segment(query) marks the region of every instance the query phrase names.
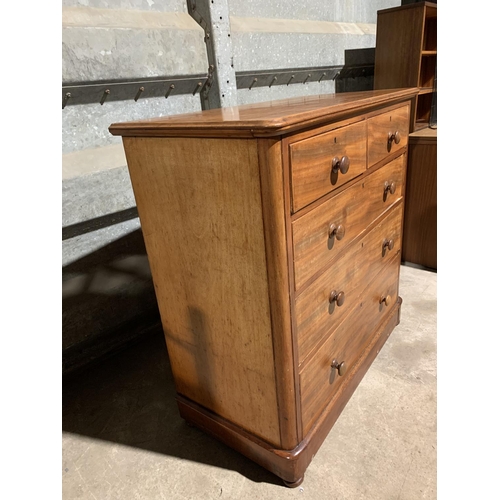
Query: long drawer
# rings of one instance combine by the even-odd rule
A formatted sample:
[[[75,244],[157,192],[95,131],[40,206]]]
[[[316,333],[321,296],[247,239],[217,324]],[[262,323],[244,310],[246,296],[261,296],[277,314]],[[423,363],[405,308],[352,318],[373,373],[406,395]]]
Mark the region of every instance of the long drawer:
[[[400,262],[399,256],[394,256],[369,286],[356,306],[336,330],[319,348],[300,375],[301,406],[303,430],[306,434],[342,383],[376,331],[378,326],[387,316],[398,297],[398,285]],[[340,365],[345,371],[341,377],[335,367]]]
[[[292,223],[293,252],[295,289],[299,290],[306,282],[330,263],[359,235],[376,219],[394,203],[403,196],[404,169],[405,161],[404,156],[400,156],[391,162],[337,195],[326,201]]]
[[[295,142],[290,145],[290,153],[293,211],[296,211],[366,171],[366,120],[363,121],[349,125],[312,137]]]
[[[321,341],[338,327],[345,317],[357,306],[359,298],[368,285],[390,259],[401,251],[401,232],[403,207],[402,204],[396,207],[375,227],[371,231],[358,241],[316,280],[303,291],[295,300],[297,340],[298,344],[299,364],[303,364]]]

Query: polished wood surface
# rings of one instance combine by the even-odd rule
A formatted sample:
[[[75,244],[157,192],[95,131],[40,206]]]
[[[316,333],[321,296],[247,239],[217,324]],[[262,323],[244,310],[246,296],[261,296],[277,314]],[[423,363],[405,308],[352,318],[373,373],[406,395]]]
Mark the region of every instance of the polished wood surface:
[[[229,421],[222,419],[212,412],[181,396],[177,396],[177,402],[181,416],[187,421],[213,436],[267,469],[289,483],[301,482],[304,473],[367,371],[393,330],[399,322],[401,299],[398,300],[384,322],[378,326],[369,344],[350,372],[346,376],[343,384],[328,403],[326,408],[301,442],[295,448],[288,450],[277,449],[234,425]]]
[[[408,171],[406,191],[405,228],[404,230],[402,260],[432,269],[437,269],[437,130],[428,128],[411,134],[409,142]]]
[[[368,168],[386,158],[392,152],[403,149],[407,146],[409,129],[409,105],[405,105],[392,111],[375,116],[367,120],[368,146],[367,157]],[[396,134],[396,139],[393,138]]]
[[[413,97],[418,92],[417,88],[404,88],[402,89],[382,90],[308,96],[290,99],[196,112],[138,121],[112,124],[109,129],[113,135],[128,136],[141,136],[226,137],[245,137],[276,136],[319,125],[390,104],[398,100],[406,100]]]
[[[156,292],[177,391],[276,446],[280,445],[280,435],[264,233],[262,224],[261,191],[257,143],[245,140],[215,139],[191,139],[125,138],[124,144]],[[185,162],[187,151],[191,161]]]
[[[400,202],[386,217],[364,237],[353,244],[351,251],[342,255],[316,280],[297,297],[295,303],[300,370],[327,335],[334,331],[356,306],[360,297],[364,295],[366,286],[381,271],[387,260],[401,251],[401,228],[403,207]],[[342,305],[332,304],[329,299],[332,289],[343,292],[344,298]],[[384,251],[383,244],[388,237],[393,241],[393,247],[391,251]]]
[[[318,207],[292,223],[293,229],[295,284],[295,288],[299,293],[306,283],[335,259],[378,217],[403,195],[402,186],[403,186],[406,158],[402,155],[383,168],[376,171],[339,194],[331,198]],[[329,237],[329,228],[332,223],[336,225],[342,225],[345,229],[345,236],[340,240]],[[395,194],[387,196],[385,190],[385,182],[394,182],[396,186]]]
[[[305,470],[386,339],[399,320],[398,284],[407,150],[408,108],[417,88],[297,99],[111,126],[113,133],[124,135],[123,141],[151,268],[182,416],[281,477],[289,487],[301,483]],[[386,152],[378,143],[383,132]],[[328,357],[328,377],[325,383],[325,365]]]
[[[363,352],[366,342],[371,339],[373,325],[378,324],[388,315],[391,309],[381,304],[381,299],[388,295],[397,297],[400,260],[399,254],[387,262],[383,269],[368,286],[366,291],[334,333],[317,349],[314,356],[307,364],[300,377],[303,429],[307,433],[345,379],[337,374],[332,369],[332,360],[336,359],[340,363],[345,363],[346,374],[351,370]]]
[[[259,167],[262,198],[267,201],[262,204],[270,303],[273,338],[274,358],[279,412],[281,447],[285,449],[292,449],[299,441],[300,430],[296,416],[298,403],[295,388],[298,383],[298,376],[295,371],[294,348],[293,340],[290,335],[292,314],[289,295],[288,266],[288,252],[286,236],[285,201],[285,191],[282,164],[282,156],[281,141],[269,139],[260,139],[258,143]]]
[[[431,102],[431,94],[436,76],[437,52],[437,4],[430,2],[418,2],[411,4],[377,11],[377,28],[375,58],[374,89],[386,89],[406,87],[418,87],[418,93],[414,100],[411,111],[410,132],[429,125]]]
[[[361,174],[366,170],[366,121],[361,121],[323,134],[299,141],[290,145],[290,157],[292,176],[292,188],[293,210],[297,211],[322,196]],[[344,174],[340,170],[340,164],[344,158],[348,158],[348,167]],[[333,171],[338,161],[338,170]]]

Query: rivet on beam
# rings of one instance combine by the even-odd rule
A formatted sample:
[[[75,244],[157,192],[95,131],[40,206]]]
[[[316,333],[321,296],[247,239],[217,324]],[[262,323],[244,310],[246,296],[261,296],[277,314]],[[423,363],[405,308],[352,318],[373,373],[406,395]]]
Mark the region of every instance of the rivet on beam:
[[[200,82],[198,82],[196,88],[194,90],[192,95],[194,96],[197,92],[202,86],[202,83]]]
[[[249,88],[250,91],[252,88],[258,80],[257,78],[254,78]]]
[[[277,76],[274,76],[269,86],[270,89],[271,87],[277,80]]]
[[[134,98],[135,101],[137,102],[137,101],[141,95],[144,90],[144,87],[140,87],[137,93]]]
[[[295,77],[293,76],[295,75],[291,75],[291,77],[287,84],[287,87],[291,82]]]
[[[174,88],[175,90],[175,85],[173,84],[172,83],[169,87],[169,88],[165,95],[165,98],[169,98],[168,97],[172,91]]]
[[[321,80],[326,76],[326,73],[323,73],[320,78],[319,77],[318,83],[322,81]]]
[[[110,90],[108,89],[107,88],[104,92],[102,97],[100,101],[100,103],[102,106],[110,93]]]
[[[62,109],[64,109],[68,101],[71,97],[71,92],[70,94],[69,92],[65,94],[62,104]]]
[[[311,74],[308,74],[303,83],[305,84],[307,81],[311,76]]]

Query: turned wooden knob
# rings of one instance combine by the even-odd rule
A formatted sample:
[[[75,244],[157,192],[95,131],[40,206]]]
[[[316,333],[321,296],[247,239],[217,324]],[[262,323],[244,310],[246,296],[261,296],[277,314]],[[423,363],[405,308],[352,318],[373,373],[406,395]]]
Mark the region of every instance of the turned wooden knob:
[[[334,290],[330,292],[329,301],[331,304],[335,302],[339,307],[343,305],[345,300],[345,293],[342,291],[338,292]]]
[[[394,194],[396,190],[396,183],[393,181],[386,181],[384,185],[384,195],[387,195],[390,191],[390,194]]]
[[[394,133],[389,132],[388,137],[388,141],[390,145],[393,141],[395,144],[399,144],[401,139],[401,137],[399,131],[396,130]]]
[[[331,364],[331,366],[332,368],[337,370],[340,377],[344,375],[346,371],[346,367],[345,362],[340,362],[340,363],[335,359],[334,359]]]
[[[340,224],[337,227],[336,225],[332,223],[329,227],[329,238],[337,237],[336,238],[337,240],[341,240],[344,236],[345,234],[345,230],[344,226]]]
[[[386,303],[385,304],[388,308],[391,304],[392,303],[392,299],[390,295],[385,295],[387,296],[381,297],[380,302],[380,304]]]
[[[394,247],[394,240],[390,239],[385,239],[383,242],[383,251],[387,250],[385,249],[392,250]]]
[[[343,156],[339,159],[338,157],[334,157],[332,161],[332,170],[335,174],[336,173],[340,170],[341,174],[345,174],[348,172],[350,164],[350,160],[349,160],[348,156]]]

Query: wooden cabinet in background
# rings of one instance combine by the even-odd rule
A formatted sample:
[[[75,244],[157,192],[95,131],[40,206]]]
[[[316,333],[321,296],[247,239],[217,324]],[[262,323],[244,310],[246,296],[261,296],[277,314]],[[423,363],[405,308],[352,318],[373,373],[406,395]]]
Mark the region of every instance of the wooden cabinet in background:
[[[405,217],[403,237],[402,261],[417,264],[432,269],[437,270],[437,129],[426,128],[410,134],[409,138],[408,167],[406,189]]]
[[[404,222],[402,259],[407,262],[416,264],[433,269],[437,268],[437,129],[429,128],[430,122],[435,120],[435,102],[437,55],[437,4],[429,2],[417,2],[410,4],[378,11],[375,60],[374,89],[383,89],[410,87],[418,87],[418,93],[412,103],[406,195],[406,206]]]
[[[159,305],[181,416],[281,477],[288,486],[299,486],[306,469],[351,396],[399,320],[401,300],[398,295],[410,104],[417,92],[415,88],[306,97],[112,125],[111,132],[122,137]]]
[[[437,4],[429,2],[419,2],[411,4],[377,11],[377,24],[374,83],[374,89],[386,89],[408,87],[418,87],[419,91],[413,103],[410,132],[428,127],[431,116],[431,109],[436,76],[437,58]]]

